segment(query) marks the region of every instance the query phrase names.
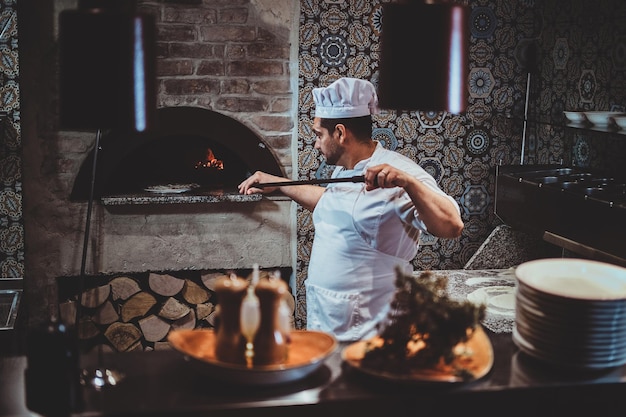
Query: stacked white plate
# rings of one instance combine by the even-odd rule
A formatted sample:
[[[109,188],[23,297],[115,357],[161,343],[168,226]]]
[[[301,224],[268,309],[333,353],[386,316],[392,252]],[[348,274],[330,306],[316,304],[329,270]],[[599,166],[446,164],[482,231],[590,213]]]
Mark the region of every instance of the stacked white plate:
[[[513,340],[520,350],[533,357],[562,367],[581,369],[600,369],[618,366],[626,363],[626,268],[600,262],[577,259],[543,259],[524,263],[518,266],[515,272],[517,280],[515,323],[513,330]]]

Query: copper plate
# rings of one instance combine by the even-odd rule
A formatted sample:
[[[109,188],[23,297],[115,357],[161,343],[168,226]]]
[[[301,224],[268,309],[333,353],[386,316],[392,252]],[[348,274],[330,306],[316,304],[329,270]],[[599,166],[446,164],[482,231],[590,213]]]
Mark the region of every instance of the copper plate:
[[[290,340],[289,355],[287,361],[281,364],[273,365],[248,367],[219,361],[215,356],[215,334],[213,330],[205,329],[181,330],[171,331],[168,337],[169,344],[203,369],[208,370],[210,375],[221,380],[252,385],[270,385],[288,382],[304,378],[322,366],[325,359],[333,353],[338,345],[334,336],[323,332],[313,331],[295,330],[290,333]]]
[[[378,369],[373,369],[362,366],[361,361],[365,353],[367,341],[359,341],[349,345],[342,352],[342,359],[353,368],[364,373],[387,380],[407,382],[432,383],[454,383],[467,382],[478,379],[486,375],[492,367],[494,359],[493,350],[490,340],[482,328],[478,327],[470,339],[466,342],[456,346],[457,358],[449,365],[443,365],[431,368],[413,369],[406,373],[396,373]],[[469,380],[460,376],[458,370],[468,371],[472,376]]]

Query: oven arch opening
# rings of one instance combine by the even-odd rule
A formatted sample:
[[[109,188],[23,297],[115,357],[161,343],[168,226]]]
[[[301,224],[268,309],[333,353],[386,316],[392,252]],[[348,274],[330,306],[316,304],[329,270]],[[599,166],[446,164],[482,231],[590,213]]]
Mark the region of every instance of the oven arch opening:
[[[98,153],[96,180],[94,186],[94,198],[140,192],[144,186],[158,183],[197,183],[202,187],[232,189],[247,176],[258,170],[285,177],[283,169],[272,151],[258,134],[239,121],[223,114],[202,107],[163,107],[157,110],[156,128],[150,132],[129,134],[125,132],[109,131],[104,133]],[[76,177],[70,197],[73,201],[88,200],[94,151],[92,150],[83,162]],[[214,156],[224,163],[224,170],[195,168],[196,164],[206,158],[209,148]]]

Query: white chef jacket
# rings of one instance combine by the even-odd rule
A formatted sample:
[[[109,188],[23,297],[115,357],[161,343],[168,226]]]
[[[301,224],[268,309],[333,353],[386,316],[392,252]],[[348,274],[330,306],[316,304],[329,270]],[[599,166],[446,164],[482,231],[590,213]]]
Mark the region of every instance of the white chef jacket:
[[[305,281],[307,309],[307,328],[332,333],[341,341],[352,341],[372,337],[377,334],[376,324],[385,318],[395,291],[396,266],[400,267],[403,272],[409,274],[413,271],[411,262],[417,253],[420,233],[427,230],[407,193],[400,187],[389,188],[366,191],[364,183],[329,183],[313,213],[315,233],[307,277]],[[332,178],[362,175],[367,167],[385,163],[409,173],[458,205],[452,197],[446,195],[437,185],[433,177],[412,160],[396,152],[385,149],[379,142],[371,158],[357,163],[352,171],[338,166],[332,174]]]

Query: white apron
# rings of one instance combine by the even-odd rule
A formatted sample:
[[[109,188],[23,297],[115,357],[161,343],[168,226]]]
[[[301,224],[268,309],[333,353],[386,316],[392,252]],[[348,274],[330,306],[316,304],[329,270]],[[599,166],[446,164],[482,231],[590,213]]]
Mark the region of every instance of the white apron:
[[[356,208],[363,202],[364,183],[338,183],[329,185],[317,205],[313,213],[315,228],[315,234],[307,280],[305,280],[307,308],[307,328],[329,332],[335,335],[339,341],[352,341],[372,337],[377,334],[376,324],[386,317],[395,290],[396,269],[397,265],[406,273],[412,273],[411,257],[404,259],[389,255],[374,248],[362,227],[368,227],[368,222],[355,224],[354,219],[360,218]],[[394,191],[378,189],[367,193],[388,193]],[[417,243],[413,242],[414,248],[413,256],[417,250]],[[375,198],[379,200],[386,198],[379,195]]]

